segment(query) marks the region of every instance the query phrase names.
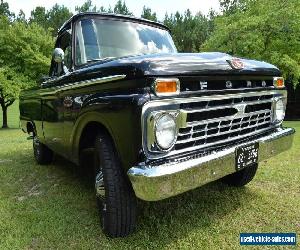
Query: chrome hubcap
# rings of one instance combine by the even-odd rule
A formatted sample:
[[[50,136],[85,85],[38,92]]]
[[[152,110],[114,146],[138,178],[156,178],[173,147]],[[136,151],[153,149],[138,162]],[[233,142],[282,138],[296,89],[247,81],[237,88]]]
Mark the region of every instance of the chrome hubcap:
[[[100,170],[98,174],[96,175],[95,182],[96,197],[98,198],[98,201],[102,209],[101,214],[102,214],[101,218],[102,222],[102,228],[104,228],[104,222],[106,210],[105,194],[104,179],[102,171]]]

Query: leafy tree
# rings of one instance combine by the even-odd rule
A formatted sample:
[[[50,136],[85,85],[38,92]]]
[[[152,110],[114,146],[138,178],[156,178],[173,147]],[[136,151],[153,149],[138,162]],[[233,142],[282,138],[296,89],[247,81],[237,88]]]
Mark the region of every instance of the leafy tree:
[[[233,14],[238,11],[242,11],[246,9],[247,5],[247,1],[250,1],[248,0],[220,0],[220,8],[223,13],[228,15]]]
[[[9,18],[9,19],[13,19],[15,17],[14,13],[9,10],[9,5],[8,3],[3,1],[4,0],[1,0],[0,5],[0,16],[5,16]]]
[[[2,128],[6,128],[8,127],[7,120],[7,110],[9,106],[13,104],[16,99],[18,98],[18,94],[23,86],[27,79],[26,78],[21,76],[14,71],[7,67],[0,67],[0,104],[2,111],[3,121]]]
[[[122,0],[118,0],[114,7],[114,13],[119,14],[125,15],[129,15],[132,16],[133,14],[133,13],[129,11],[128,7],[126,5],[125,1],[122,2]]]
[[[111,13],[113,12],[110,5],[108,9],[106,9],[102,6],[101,5],[99,9],[96,5],[93,5],[91,0],[86,0],[82,6],[77,6],[76,5],[75,10],[77,13],[92,12],[99,12],[103,13],[104,12]]]
[[[142,18],[154,21],[158,21],[157,20],[156,12],[153,12],[153,14],[151,8],[149,8],[145,6],[143,6],[143,10],[141,16]]]
[[[25,15],[25,14],[22,9],[21,11],[20,9],[19,13],[16,18],[16,22],[17,21],[26,23],[27,21]]]
[[[15,21],[11,24],[7,18],[2,16],[0,19],[0,97],[0,103],[3,113],[3,127],[7,127],[7,109],[17,98],[21,89],[32,87],[37,79],[46,74],[49,68],[51,51],[53,47],[53,38],[49,33],[35,23],[28,24],[23,22]]]
[[[33,10],[31,12],[31,17],[30,15],[29,22],[31,23],[35,22],[36,23],[45,29],[47,29],[49,28],[48,17],[45,7],[38,6]]]
[[[101,12],[113,13],[113,10],[111,6],[109,5],[108,9],[103,8],[105,7],[100,7],[100,11],[101,9],[100,13]]]
[[[62,5],[55,4],[47,13],[48,17],[48,28],[52,28],[53,29],[52,34],[54,36],[56,36],[59,29],[64,23],[66,21],[73,15],[68,8]]]
[[[92,2],[91,0],[86,0],[83,4],[82,6],[77,6],[75,7],[75,11],[79,13],[86,12],[95,12],[97,11],[97,7],[94,5],[93,7]]]
[[[58,29],[62,26],[64,22],[70,18],[73,15],[68,8],[62,5],[55,4],[51,9],[47,11],[44,7],[39,6],[34,9],[31,13],[31,17],[29,18],[29,22],[38,24],[46,30],[51,29],[52,31],[52,35],[56,37]]]
[[[210,36],[213,31],[214,31],[215,27],[214,23],[215,19],[218,15],[215,10],[211,9],[210,9],[207,17],[208,19],[208,32],[209,36],[207,38]]]
[[[172,32],[175,43],[179,52],[199,52],[202,45],[208,37],[210,32],[211,27],[210,24],[210,20],[205,16],[199,13],[194,17],[189,9],[184,12],[183,15],[178,12],[175,13],[175,15],[171,14],[170,16],[166,14],[164,21],[164,24],[170,28]]]
[[[279,0],[249,0],[245,9],[237,11],[230,15],[223,15],[216,18],[215,25],[215,31],[202,48],[209,51],[222,51],[234,55],[268,61],[276,65],[283,71],[285,77],[296,84],[300,78],[300,42],[299,38],[300,30],[300,5],[298,0],[283,1]]]

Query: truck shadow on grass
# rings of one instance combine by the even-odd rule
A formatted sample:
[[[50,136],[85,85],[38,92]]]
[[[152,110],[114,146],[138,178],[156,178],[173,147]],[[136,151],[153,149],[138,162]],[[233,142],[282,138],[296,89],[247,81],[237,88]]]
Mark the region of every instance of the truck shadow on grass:
[[[7,168],[11,171],[9,180],[11,187],[7,191],[7,196],[15,196],[10,205],[15,214],[15,222],[11,222],[14,227],[15,234],[25,243],[27,248],[35,249],[56,248],[62,249],[75,248],[93,249],[97,248],[112,249],[136,249],[168,248],[179,240],[196,234],[202,245],[209,244],[210,236],[220,230],[231,231],[230,219],[237,214],[241,216],[247,205],[257,195],[249,188],[231,188],[219,182],[215,182],[172,198],[157,202],[149,202],[139,201],[139,217],[136,231],[131,235],[125,238],[111,239],[106,237],[101,230],[94,194],[94,190],[89,178],[85,178],[82,169],[78,169],[71,163],[58,156],[51,165],[39,166],[34,163],[31,150],[27,149],[20,155],[15,155],[12,163],[7,163]],[[19,183],[22,179],[22,185],[17,186],[13,183]],[[9,192],[15,190],[15,194]]]
[[[256,195],[248,187],[240,188],[235,188],[229,187],[219,181],[217,181],[199,188],[172,198],[156,202],[149,202],[138,200],[139,214],[137,228],[136,232],[126,238],[120,239],[109,239],[101,232],[99,220],[95,220],[93,226],[99,237],[107,239],[113,243],[111,247],[123,249],[142,248],[160,248],[169,244],[195,231],[200,234],[208,235],[216,229],[217,225],[224,217],[233,216],[238,210],[242,210]],[[85,177],[87,173],[82,168],[76,168],[70,163],[60,157],[56,157],[54,164],[54,168],[63,170],[67,174],[76,175],[77,183],[85,188],[89,195],[93,196],[93,187],[91,179]],[[96,208],[96,204],[92,212],[94,214]]]

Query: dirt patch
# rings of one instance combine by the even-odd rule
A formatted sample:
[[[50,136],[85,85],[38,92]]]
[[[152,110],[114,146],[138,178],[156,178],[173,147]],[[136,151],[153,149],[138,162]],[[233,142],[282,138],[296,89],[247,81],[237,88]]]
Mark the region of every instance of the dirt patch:
[[[38,189],[41,187],[39,185],[35,185],[33,186],[29,189],[26,191],[25,195],[20,196],[16,197],[17,201],[21,202],[22,201],[23,201],[28,198],[35,196],[38,196],[42,194],[42,191]]]

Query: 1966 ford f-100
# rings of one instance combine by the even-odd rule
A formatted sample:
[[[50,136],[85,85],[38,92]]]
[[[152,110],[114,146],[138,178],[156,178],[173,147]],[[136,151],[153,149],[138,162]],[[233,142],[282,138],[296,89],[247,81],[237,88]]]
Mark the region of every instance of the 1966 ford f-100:
[[[137,18],[108,14],[87,13],[73,16],[59,31],[48,78],[38,87],[22,92],[20,98],[20,113],[22,129],[32,136],[35,160],[40,164],[47,164],[51,162],[54,153],[61,155],[78,165],[86,152],[92,152],[89,157],[94,159],[89,167],[94,171],[95,191],[104,232],[113,237],[124,236],[133,231],[136,221],[136,205],[137,197],[143,200],[152,201],[164,199],[198,187],[215,180],[220,179],[229,185],[242,186],[251,181],[256,173],[259,162],[290,148],[292,144],[294,129],[283,127],[287,95],[280,71],[274,66],[264,62],[233,57],[223,53],[178,53],[170,35],[168,28],[161,24]]]

